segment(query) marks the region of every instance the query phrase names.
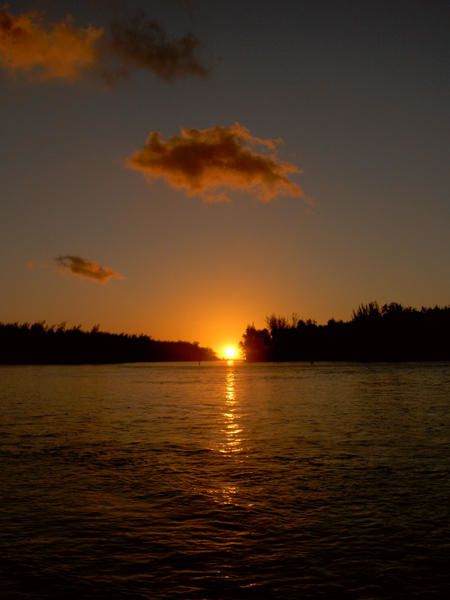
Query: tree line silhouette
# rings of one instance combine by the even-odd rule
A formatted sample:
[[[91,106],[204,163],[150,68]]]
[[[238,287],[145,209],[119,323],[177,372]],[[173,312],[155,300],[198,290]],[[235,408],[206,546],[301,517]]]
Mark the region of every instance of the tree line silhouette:
[[[241,348],[247,361],[398,361],[450,360],[450,306],[429,308],[423,307],[419,310],[396,303],[392,303],[381,306],[375,301],[359,306],[353,313],[351,320],[346,322],[330,319],[326,325],[319,325],[313,320],[301,320],[294,314],[291,320],[273,315],[267,318],[267,328],[257,330],[254,325],[248,326],[241,341]]]
[[[163,361],[207,361],[216,359],[214,352],[208,348],[200,347],[198,342],[170,341],[157,341],[146,335],[113,334],[101,331],[97,325],[89,331],[83,331],[80,326],[68,328],[63,324],[56,326],[49,326],[44,322],[20,324],[16,323],[0,324],[0,364],[90,364]]]

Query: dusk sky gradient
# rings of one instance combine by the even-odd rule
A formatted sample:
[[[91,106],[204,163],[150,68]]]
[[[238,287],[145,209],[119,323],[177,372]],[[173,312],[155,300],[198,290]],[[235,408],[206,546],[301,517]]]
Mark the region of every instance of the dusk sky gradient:
[[[267,314],[297,315],[323,322],[332,317],[347,319],[360,303],[374,300],[420,306],[450,303],[450,135],[450,2],[438,0],[344,1],[235,1],[213,0],[128,2],[99,0],[69,1],[8,2],[9,10],[14,16],[32,7],[43,12],[46,23],[55,23],[70,14],[76,27],[108,27],[112,19],[132,18],[139,8],[177,39],[190,33],[202,44],[194,53],[210,75],[206,78],[192,71],[167,82],[150,69],[131,66],[128,74],[109,83],[95,73],[83,73],[72,81],[0,69],[0,200],[1,206],[0,235],[1,321],[36,321],[79,323],[88,328],[97,323],[105,330],[148,334],[156,338],[195,340],[216,350],[239,340],[248,322],[262,327]],[[231,128],[237,122],[260,140],[280,140],[273,163],[295,165],[301,173],[289,172],[289,178],[305,195],[288,194],[288,187],[264,201],[250,188],[238,162],[233,162],[234,185],[227,190],[228,201],[211,202],[163,179],[150,180],[126,164],[133,154],[143,149],[150,132],[158,132],[165,141],[185,129]],[[95,266],[97,276],[80,276],[70,270],[67,261],[75,256]],[[272,149],[251,147],[251,151],[271,155]],[[223,177],[214,164],[207,177]],[[66,266],[58,265],[58,257],[66,258]]]

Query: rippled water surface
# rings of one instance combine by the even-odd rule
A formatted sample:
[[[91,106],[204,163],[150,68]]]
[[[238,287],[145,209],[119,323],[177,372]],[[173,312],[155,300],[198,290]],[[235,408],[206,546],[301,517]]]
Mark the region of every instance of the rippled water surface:
[[[353,365],[297,365],[179,364],[49,367],[0,367],[0,597],[10,600],[36,598],[236,599],[247,598],[443,598],[450,583],[448,560],[450,549],[450,364]]]

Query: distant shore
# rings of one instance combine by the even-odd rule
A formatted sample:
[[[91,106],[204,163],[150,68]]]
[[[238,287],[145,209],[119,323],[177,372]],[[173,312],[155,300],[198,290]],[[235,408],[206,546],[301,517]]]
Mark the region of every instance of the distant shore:
[[[159,341],[144,335],[114,334],[100,331],[97,326],[89,331],[84,331],[79,327],[67,328],[63,325],[59,326],[49,326],[42,322],[31,324],[0,324],[0,364],[114,364],[138,362],[183,361],[210,361],[217,360],[215,353],[209,348],[201,347],[197,342],[173,341]]]
[[[319,325],[313,320],[304,321],[294,315],[291,320],[273,315],[267,318],[267,328],[257,329],[252,325],[247,327],[240,346],[248,362],[270,361],[337,361],[372,362],[429,361],[450,361],[450,306],[417,309],[392,303],[381,306],[375,301],[357,308],[351,320],[346,322],[330,319],[326,325]]]
[[[305,321],[293,315],[291,319],[274,315],[267,318],[267,327],[259,329],[252,325],[247,326],[240,343],[242,354],[246,362],[340,362],[344,361],[357,362],[446,361],[450,361],[450,306],[417,309],[393,303],[380,306],[376,301],[358,307],[349,321],[331,319],[323,326],[310,319]],[[44,322],[32,323],[0,323],[0,364],[115,364],[139,362],[193,361],[198,362],[221,360],[211,348],[203,347],[197,342],[155,340],[147,335],[116,334],[100,331],[99,326],[85,332],[81,327],[49,326]]]

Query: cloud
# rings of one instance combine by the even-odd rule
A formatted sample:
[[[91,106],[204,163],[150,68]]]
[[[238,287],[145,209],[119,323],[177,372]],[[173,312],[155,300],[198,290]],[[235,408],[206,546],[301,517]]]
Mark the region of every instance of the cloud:
[[[14,16],[5,9],[0,9],[0,65],[8,72],[12,74],[21,71],[38,74],[44,79],[58,78],[71,81],[75,79],[84,71],[92,67],[98,59],[96,44],[103,35],[103,29],[94,27],[80,28],[75,27],[69,18],[52,25],[45,24],[41,16],[34,12],[24,13]]]
[[[144,147],[133,154],[126,162],[127,167],[141,172],[151,181],[161,178],[174,188],[181,189],[191,196],[198,196],[207,201],[228,200],[227,192],[235,190],[245,190],[263,201],[269,201],[280,195],[299,197],[303,195],[301,188],[289,179],[289,174],[301,172],[295,165],[278,161],[277,148],[282,141],[259,138],[251,134],[248,129],[237,123],[229,127],[217,126],[207,129],[182,129],[180,135],[165,140],[160,133],[154,132],[150,134]],[[266,150],[262,153],[254,149],[259,146]]]
[[[200,43],[193,35],[188,34],[176,39],[170,40],[164,30],[158,22],[148,19],[143,15],[139,15],[128,21],[116,21],[111,24],[111,48],[122,63],[125,71],[134,68],[148,69],[160,78],[169,82],[179,78],[191,76],[201,78],[206,78],[208,74],[207,70],[199,61],[195,55],[195,51],[200,47]]]
[[[124,277],[121,274],[116,272],[109,267],[103,267],[95,261],[84,259],[78,256],[70,255],[56,257],[55,261],[59,267],[75,276],[83,278],[92,279],[101,283],[105,283],[112,278],[122,279]]]
[[[128,76],[132,70],[141,69],[150,71],[163,80],[171,82],[179,78],[191,76],[201,78],[207,77],[208,71],[194,55],[201,43],[192,35],[188,34],[171,40],[161,25],[141,14],[130,20],[118,20],[111,23],[110,30],[100,27],[77,27],[69,17],[53,24],[47,23],[39,12],[29,12],[13,15],[4,8],[0,8],[0,65],[10,74],[24,72],[44,80],[59,78],[68,81],[73,81],[86,72],[110,81]]]

